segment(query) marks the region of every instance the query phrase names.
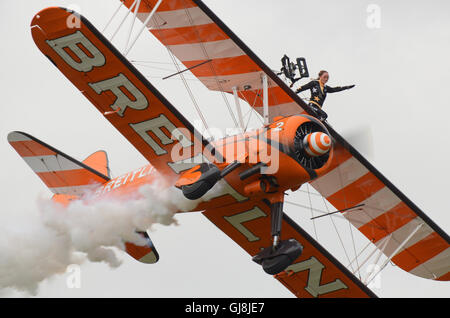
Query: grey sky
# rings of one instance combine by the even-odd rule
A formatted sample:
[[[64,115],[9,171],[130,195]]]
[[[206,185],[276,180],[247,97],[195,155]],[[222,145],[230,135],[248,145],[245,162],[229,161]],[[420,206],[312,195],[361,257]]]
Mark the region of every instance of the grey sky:
[[[282,55],[306,57],[312,77],[322,68],[330,72],[330,86],[357,84],[353,90],[328,95],[325,106],[331,125],[342,134],[355,128],[370,127],[373,138],[374,154],[369,160],[446,232],[450,230],[448,195],[450,173],[447,87],[450,68],[450,3],[446,1],[375,1],[348,0],[296,1],[231,1],[203,0],[270,68],[279,69]],[[118,1],[109,0],[87,1],[33,1],[0,1],[0,26],[3,42],[0,54],[2,65],[0,76],[2,95],[0,126],[0,146],[3,166],[0,170],[2,214],[30,213],[36,209],[35,201],[40,196],[47,197],[51,194],[5,140],[11,130],[25,131],[80,160],[99,149],[107,150],[114,177],[145,164],[145,159],[127,142],[41,53],[34,44],[30,34],[29,25],[34,14],[46,7],[76,5],[97,28],[102,29],[118,5]],[[200,214],[178,215],[179,226],[156,226],[151,236],[161,256],[159,264],[144,266],[124,256],[124,266],[112,271],[102,264],[85,264],[82,268],[82,285],[80,289],[67,289],[65,274],[42,284],[39,296],[82,297],[98,296],[129,297],[293,297],[282,285],[264,273],[240,248]],[[450,297],[450,283],[430,281],[412,276],[389,264],[381,275],[380,288],[373,290],[381,297]],[[160,64],[159,68],[140,68],[149,79],[188,119],[194,121],[198,118],[182,83],[177,79],[162,81],[161,77],[172,73],[173,65]],[[190,85],[211,127],[233,127],[221,94],[206,91],[200,83],[189,80]],[[167,52],[151,35],[144,34],[129,56],[130,59],[170,62]],[[328,223],[317,222],[319,241],[337,252],[339,259],[345,260]],[[286,205],[286,212],[308,231],[313,234],[309,211]],[[381,9],[381,26],[373,29],[367,27],[368,5],[374,3]],[[307,205],[301,193],[290,195],[289,200]],[[115,43],[121,50],[125,41],[122,35]],[[345,229],[348,240],[348,225],[341,222],[340,228]],[[363,237],[354,231],[354,235],[364,244]],[[257,127],[259,121],[255,119],[251,123]]]

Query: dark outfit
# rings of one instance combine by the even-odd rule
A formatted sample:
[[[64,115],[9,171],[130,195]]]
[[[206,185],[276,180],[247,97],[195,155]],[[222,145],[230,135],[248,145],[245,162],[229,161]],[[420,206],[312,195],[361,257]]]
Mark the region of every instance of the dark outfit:
[[[307,84],[300,87],[296,90],[296,94],[309,89],[311,93],[310,101],[309,105],[312,109],[318,119],[322,121],[326,119],[327,115],[322,109],[323,104],[325,100],[327,93],[333,93],[352,88],[354,85],[349,86],[337,87],[331,87],[327,85],[322,86],[319,80],[313,80]]]

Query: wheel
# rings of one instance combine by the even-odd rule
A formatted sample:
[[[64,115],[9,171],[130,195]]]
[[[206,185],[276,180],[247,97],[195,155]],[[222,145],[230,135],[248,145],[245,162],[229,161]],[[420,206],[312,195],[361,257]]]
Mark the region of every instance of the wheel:
[[[273,258],[267,259],[265,259],[262,263],[263,270],[267,273],[271,275],[274,275],[279,273],[285,270],[288,266],[292,264],[292,261],[288,256],[284,255],[280,255]]]

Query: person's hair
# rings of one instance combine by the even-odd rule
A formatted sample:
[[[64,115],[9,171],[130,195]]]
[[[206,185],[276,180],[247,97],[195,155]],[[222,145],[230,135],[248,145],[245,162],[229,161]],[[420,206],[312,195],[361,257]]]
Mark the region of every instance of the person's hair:
[[[320,79],[320,77],[325,73],[329,73],[325,70],[321,70],[318,74],[318,79]]]

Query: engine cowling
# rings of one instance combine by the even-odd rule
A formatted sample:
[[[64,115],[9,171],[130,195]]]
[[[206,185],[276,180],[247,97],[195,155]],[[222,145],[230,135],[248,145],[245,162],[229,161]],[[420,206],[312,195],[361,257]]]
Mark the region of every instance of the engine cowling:
[[[269,126],[271,131],[267,133],[272,139],[278,139],[281,156],[286,155],[293,160],[280,160],[279,171],[275,174],[280,184],[300,185],[324,174],[329,168],[333,155],[333,141],[328,131],[324,125],[314,117],[303,115],[297,115],[280,119]],[[279,135],[275,138],[275,134]]]
[[[315,118],[305,115],[295,115],[290,117],[280,118],[270,125],[254,131],[224,139],[215,145],[217,151],[227,156],[226,161],[233,164],[221,163],[203,163],[183,173],[175,185],[182,189],[185,196],[189,199],[194,200],[200,197],[212,188],[215,183],[232,171],[237,170],[228,180],[234,189],[242,189],[241,193],[247,196],[255,196],[273,193],[279,193],[291,189],[295,189],[307,182],[325,173],[328,169],[333,156],[332,140],[325,126]],[[240,150],[231,152],[225,150],[229,146],[233,149],[240,146]]]

